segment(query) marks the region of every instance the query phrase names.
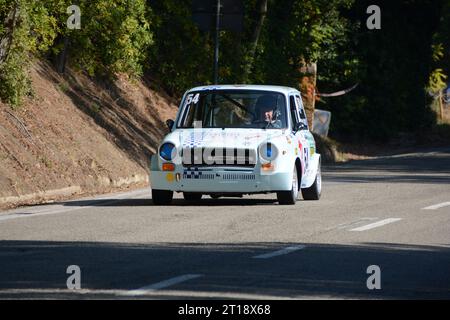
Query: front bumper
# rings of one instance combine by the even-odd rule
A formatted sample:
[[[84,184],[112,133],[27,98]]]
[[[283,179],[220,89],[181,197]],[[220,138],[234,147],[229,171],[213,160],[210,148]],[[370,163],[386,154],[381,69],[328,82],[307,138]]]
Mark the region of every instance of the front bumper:
[[[190,170],[182,167],[178,168],[173,172],[168,172],[153,170],[150,173],[150,177],[151,185],[153,189],[181,192],[218,193],[241,193],[245,194],[269,192],[286,191],[291,190],[292,186],[292,172],[261,172],[258,166],[253,169],[219,168],[201,168]]]

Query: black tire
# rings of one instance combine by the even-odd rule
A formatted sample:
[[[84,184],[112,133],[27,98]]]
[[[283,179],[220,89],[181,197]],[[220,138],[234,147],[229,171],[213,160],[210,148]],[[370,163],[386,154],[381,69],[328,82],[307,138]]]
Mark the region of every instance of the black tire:
[[[295,205],[297,201],[298,197],[298,177],[297,173],[296,166],[294,166],[293,175],[292,187],[290,191],[283,191],[277,192],[277,198],[280,205]]]
[[[202,197],[202,194],[200,193],[185,192],[184,191],[183,196],[186,201],[193,202],[200,201]]]
[[[173,191],[162,190],[152,189],[152,198],[153,204],[158,205],[170,205],[173,199]]]
[[[322,190],[322,185],[321,170],[320,165],[319,163],[319,168],[317,173],[316,178],[313,184],[310,188],[301,189],[302,195],[304,200],[311,201],[316,201],[320,199]]]

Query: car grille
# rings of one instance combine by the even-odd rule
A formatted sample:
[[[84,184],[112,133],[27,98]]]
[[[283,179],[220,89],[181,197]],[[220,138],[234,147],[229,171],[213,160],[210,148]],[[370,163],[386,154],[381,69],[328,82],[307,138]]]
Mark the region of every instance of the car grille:
[[[210,173],[199,171],[185,171],[183,174],[183,180],[214,180],[219,181],[217,180],[228,181],[235,181],[240,180],[255,181],[256,177],[255,174],[227,173],[224,174]]]
[[[223,174],[222,177],[223,180],[255,180],[255,175],[253,174],[246,174],[230,173],[226,173],[228,174]]]
[[[204,166],[213,167],[244,167],[253,168],[256,164],[256,150],[252,149],[246,149],[230,148],[226,149],[216,148],[184,148],[182,151],[182,162],[184,167],[206,167]]]

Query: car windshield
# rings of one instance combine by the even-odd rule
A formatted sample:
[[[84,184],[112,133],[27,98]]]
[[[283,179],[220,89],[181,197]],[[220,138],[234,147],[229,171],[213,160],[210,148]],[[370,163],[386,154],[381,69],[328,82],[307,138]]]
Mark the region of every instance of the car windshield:
[[[283,129],[287,127],[286,102],[284,95],[276,92],[251,90],[216,90],[210,91],[192,92],[188,94],[182,104],[182,110],[178,124],[178,128],[192,128],[196,127],[211,128],[253,128],[276,129]]]

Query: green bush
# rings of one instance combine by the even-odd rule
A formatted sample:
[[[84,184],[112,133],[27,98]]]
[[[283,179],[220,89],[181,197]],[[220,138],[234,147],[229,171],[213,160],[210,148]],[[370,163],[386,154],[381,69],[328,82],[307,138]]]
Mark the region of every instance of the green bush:
[[[152,35],[150,31],[150,13],[145,0],[86,0],[80,2],[81,15],[81,30],[64,30],[64,35],[69,37],[71,43],[69,56],[72,63],[82,69],[86,70],[92,75],[100,73],[107,73],[111,75],[115,73],[125,73],[138,76],[143,74],[143,64],[146,60],[148,48],[152,43]]]
[[[8,56],[0,65],[0,99],[15,106],[20,105],[24,96],[31,93],[31,87],[28,75],[28,70],[32,57],[59,53],[63,47],[61,40],[67,37],[70,44],[68,52],[69,56],[69,63],[93,75],[102,74],[113,75],[117,73],[126,73],[132,76],[142,75],[149,47],[152,42],[152,35],[150,31],[150,12],[145,0],[86,0],[78,1],[81,11],[81,30],[68,30],[66,23],[69,17],[66,9],[74,2],[70,0],[49,0],[45,1],[27,0],[0,0],[0,40],[12,37],[11,46],[4,46]],[[14,27],[8,26],[7,20],[14,8],[18,8],[18,19]]]
[[[2,41],[4,47],[2,49],[3,55],[0,59],[3,61],[0,65],[0,99],[14,106],[20,105],[23,97],[31,93],[31,86],[27,71],[32,55],[41,52],[46,51],[53,42],[56,35],[55,27],[56,23],[54,18],[50,16],[43,2],[31,0],[0,0],[0,41]],[[15,24],[7,23],[13,12],[17,12],[17,19]],[[7,41],[10,37],[13,41]]]

